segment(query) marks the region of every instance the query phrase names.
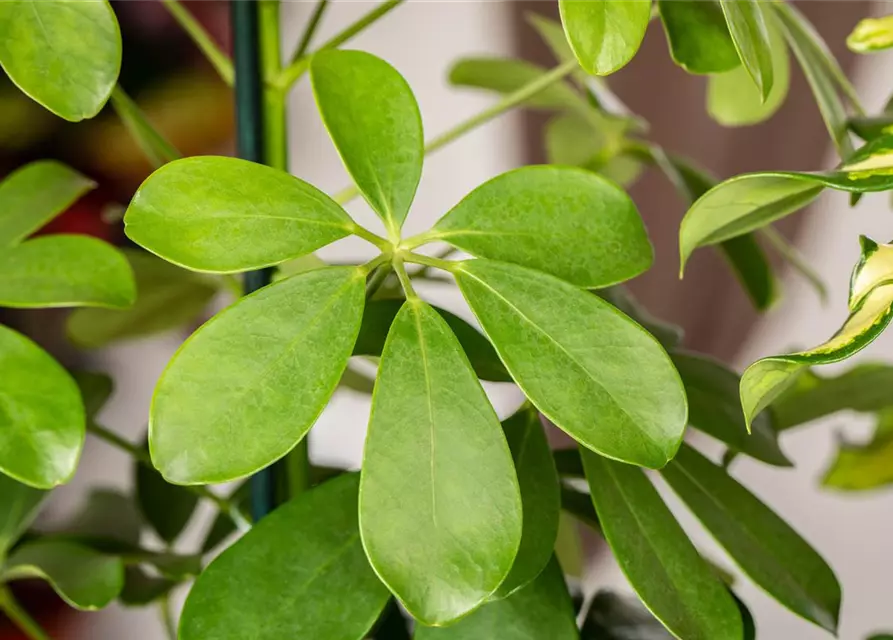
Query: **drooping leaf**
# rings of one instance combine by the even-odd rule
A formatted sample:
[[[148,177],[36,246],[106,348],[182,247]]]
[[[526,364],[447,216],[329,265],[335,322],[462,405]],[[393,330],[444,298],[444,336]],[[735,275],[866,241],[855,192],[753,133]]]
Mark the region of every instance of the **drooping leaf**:
[[[137,295],[134,305],[128,309],[118,310],[91,308],[78,309],[69,315],[66,327],[69,338],[78,345],[87,348],[99,348],[121,340],[139,338],[186,326],[191,322],[195,323],[219,289],[217,283],[208,276],[187,271],[140,250],[123,250],[135,276]]]
[[[651,315],[649,311],[625,288],[621,286],[617,286],[598,290],[598,295],[610,303],[622,312],[634,320],[649,332],[667,350],[673,349],[681,342],[684,332],[681,327],[663,321]]]
[[[769,98],[774,81],[772,47],[760,0],[719,0],[733,42],[743,66],[759,90],[764,101]]]
[[[123,255],[110,245],[98,239],[83,235],[49,235],[32,239],[0,252],[0,305],[9,307],[34,308],[79,306],[128,307],[136,298],[136,288],[132,271]]]
[[[832,570],[816,551],[781,518],[726,473],[692,448],[683,445],[676,457],[661,473],[670,485],[745,573],[774,598],[795,613],[833,633],[836,629],[841,599],[840,587]]]
[[[740,66],[741,62],[730,34],[722,8],[717,0],[658,0],[657,4],[673,60],[689,73],[700,74],[711,74],[727,72]]]
[[[360,527],[366,552],[378,575],[418,621],[439,626],[469,613],[495,592],[511,569],[522,535],[521,499],[509,449],[497,418],[458,343],[444,320],[429,306],[417,299],[407,300],[391,327],[379,366],[363,460],[360,501]]]
[[[677,352],[671,356],[686,388],[689,407],[689,424],[727,444],[733,449],[769,464],[780,466],[791,466],[791,462],[780,449],[777,432],[773,427],[770,413],[765,412],[757,416],[751,425],[750,434],[744,420],[739,393],[739,376],[713,359],[700,354]]]
[[[155,171],[139,188],[124,215],[125,231],[133,241],[170,262],[196,271],[217,272],[239,272],[273,265],[304,255],[350,234],[354,224],[342,208],[315,187],[282,171],[239,159],[209,156],[200,156],[174,161]]]
[[[644,37],[651,16],[651,0],[624,0],[620,2],[612,0],[559,0],[559,10],[567,39],[581,66],[589,73],[595,75],[607,75],[618,70],[629,62],[638,50]]]
[[[581,640],[672,640],[673,636],[664,627],[642,604],[637,598],[602,590],[597,593],[590,604],[585,617],[581,631]]]
[[[214,560],[197,580],[186,601],[180,624],[180,640],[240,640],[249,637],[259,640],[280,640],[284,638],[311,638],[319,640],[359,639],[364,637],[387,602],[389,594],[373,572],[364,554],[357,525],[357,474],[345,474],[298,496],[277,509],[258,523],[243,537]]]
[[[561,506],[559,480],[548,441],[537,411],[531,407],[525,407],[503,422],[503,429],[511,451],[521,493],[523,520],[521,543],[509,574],[500,586],[495,595],[500,598],[509,596],[533,581],[543,570],[549,562],[555,546],[559,523]]]
[[[646,606],[676,637],[693,640],[742,637],[742,621],[736,605],[723,584],[701,557],[643,472],[632,466],[612,461],[581,448],[581,454],[592,498],[605,536],[620,567]]]
[[[64,541],[38,540],[20,546],[8,559],[0,572],[0,582],[30,578],[45,579],[63,600],[73,607],[83,610],[95,610],[103,608],[116,598],[123,588],[124,578],[124,566],[119,558],[101,553],[82,545]]]
[[[494,638],[502,640],[575,640],[579,638],[571,599],[561,568],[553,557],[537,579],[507,598],[497,602],[488,603],[467,617],[452,625],[440,628],[417,625],[414,640],[479,640]]]
[[[556,278],[524,267],[485,260],[461,262],[453,272],[461,290],[509,371],[530,400],[549,419],[583,445],[613,458],[653,468],[662,467],[673,455],[682,437],[688,413],[684,390],[668,356],[655,339],[611,305]]]
[[[117,80],[122,56],[121,36],[114,12],[106,0],[87,2],[76,0],[17,0],[0,3],[0,64],[15,84],[25,93],[52,112],[67,120],[78,121],[95,116],[107,101]]]
[[[630,279],[648,269],[653,261],[653,250],[635,206],[629,196],[615,185],[594,173],[578,169],[543,165],[520,168],[500,175],[475,189],[436,223],[431,236],[477,256],[519,264],[552,274],[579,286],[589,288],[603,287]]]
[[[13,246],[66,210],[73,203],[96,186],[93,181],[63,164],[55,161],[45,160],[27,164],[8,175],[0,184],[0,249]],[[10,2],[0,5],[0,12],[15,3]]]
[[[26,530],[36,516],[42,502],[47,493],[16,481],[0,472],[0,562],[5,557],[6,553]]]
[[[775,114],[785,101],[790,85],[790,59],[788,47],[773,12],[767,10],[764,15],[768,32],[773,66],[773,80],[771,92],[764,100],[759,88],[749,79],[747,70],[742,66],[736,69],[711,76],[708,83],[707,102],[707,109],[713,119],[724,126],[745,126],[765,121]]]
[[[886,16],[879,18],[863,18],[856,26],[847,39],[847,45],[852,52],[865,54],[879,51],[893,47],[893,16]]]
[[[120,86],[116,86],[111,95],[111,103],[130,135],[136,142],[154,169],[159,168],[166,163],[179,159],[182,155],[157,129],[153,127],[137,104],[126,94]]]
[[[893,484],[893,413],[888,409],[878,415],[878,421],[873,438],[865,444],[855,444],[840,437],[836,456],[825,472],[822,482],[823,487],[846,491],[863,491],[886,487]]]
[[[385,222],[390,235],[397,236],[414,197],[421,175],[424,152],[424,143],[421,116],[411,89],[403,77],[385,61],[366,52],[330,50],[314,55],[310,71],[314,95],[324,123],[348,171],[367,202]]]
[[[475,372],[483,380],[502,382],[511,382],[512,380],[490,342],[480,332],[458,316],[439,308],[434,307],[449,326],[459,341]],[[381,356],[389,329],[403,304],[403,299],[385,299],[366,302],[361,327],[353,350],[353,355]]]
[[[158,471],[136,461],[133,466],[135,494],[135,498],[146,521],[166,543],[171,544],[177,539],[190,520],[198,503],[198,496],[184,487],[167,483]]]
[[[85,419],[84,408],[78,388],[71,376],[48,354],[26,337],[0,324],[0,393],[4,401],[0,405],[0,471],[23,483],[37,488],[48,489],[68,481],[75,471],[85,437]]]
[[[363,272],[353,267],[335,267],[316,270],[282,280],[238,301],[205,324],[178,350],[158,382],[150,411],[149,436],[152,461],[168,481],[178,484],[207,484],[233,480],[250,474],[282,457],[304,437],[328,402],[348,361],[362,318],[365,280]]]

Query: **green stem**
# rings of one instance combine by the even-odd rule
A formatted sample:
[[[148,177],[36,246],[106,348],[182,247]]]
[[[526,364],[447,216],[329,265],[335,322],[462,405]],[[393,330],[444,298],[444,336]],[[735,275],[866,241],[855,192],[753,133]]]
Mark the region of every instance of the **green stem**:
[[[412,285],[411,280],[406,272],[402,258],[397,257],[392,261],[393,268],[403,288],[407,300],[416,298],[418,297]]]
[[[423,265],[426,267],[431,267],[440,269],[449,272],[451,272],[455,270],[457,262],[444,260],[434,257],[412,252],[407,252],[403,254],[406,262]]]
[[[234,71],[232,63],[228,57],[213,40],[201,24],[176,0],[160,0],[174,18],[192,39],[209,61],[227,85],[232,87],[234,83]]]
[[[298,46],[296,49],[292,59],[296,60],[301,58],[306,54],[310,44],[321,22],[321,20],[329,4],[328,0],[318,0],[315,9],[308,22]]]
[[[51,640],[50,636],[46,633],[34,619],[25,611],[6,587],[0,586],[0,610],[31,640]]]
[[[336,35],[319,47],[316,52],[337,48],[378,20],[406,0],[387,0]],[[273,82],[280,91],[287,92],[296,81],[305,74],[309,66],[311,56],[306,55],[296,56],[289,65]]]
[[[457,251],[454,247],[449,246],[434,254],[433,258],[440,259],[445,259]],[[428,273],[433,265],[425,265],[416,271],[409,274],[413,277],[423,277]]]
[[[556,67],[515,91],[507,95],[489,108],[462,122],[426,143],[425,148],[425,154],[433,153],[467,133],[477,128],[519,105],[568,75],[578,68],[577,60],[569,60]],[[340,191],[331,197],[342,206],[359,195],[359,191],[354,185]]]
[[[388,252],[393,250],[393,246],[392,243],[378,235],[373,233],[364,227],[354,222],[351,233],[363,239],[372,244],[384,252]]]

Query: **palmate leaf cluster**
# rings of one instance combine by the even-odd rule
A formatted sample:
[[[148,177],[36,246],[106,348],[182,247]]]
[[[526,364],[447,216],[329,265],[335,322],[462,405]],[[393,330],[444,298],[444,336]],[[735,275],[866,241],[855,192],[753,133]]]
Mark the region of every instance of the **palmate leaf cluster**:
[[[654,253],[638,210],[624,190],[649,165],[665,173],[689,208],[680,226],[681,268],[698,247],[717,246],[758,309],[766,310],[779,295],[766,244],[822,289],[814,274],[770,224],[805,207],[828,188],[860,195],[893,189],[893,141],[890,114],[867,117],[839,66],[807,20],[791,5],[750,0],[558,0],[561,24],[533,15],[531,22],[559,61],[552,72],[513,59],[465,58],[448,75],[453,84],[501,93],[504,103],[552,111],[544,142],[551,164],[514,169],[480,184],[421,235],[403,237],[426,157],[453,134],[426,145],[418,104],[407,81],[384,59],[328,43],[269,81],[272,96],[306,70],[322,121],[355,187],[380,219],[381,234],[359,225],[336,198],[281,170],[238,159],[208,156],[182,158],[116,84],[122,49],[114,13],[106,2],[24,0],[0,5],[0,65],[21,90],[58,116],[75,121],[95,116],[108,100],[157,168],[134,194],[124,217],[126,235],[142,249],[119,250],[83,236],[30,236],[95,185],[75,171],[51,160],[28,164],[0,182],[0,305],[25,308],[74,307],[67,333],[80,346],[96,347],[196,322],[212,296],[238,288],[237,274],[275,266],[275,282],[232,303],[200,327],[177,351],[155,387],[145,444],[130,444],[102,425],[97,413],[112,389],[102,374],[70,374],[27,337],[0,326],[0,584],[31,577],[46,580],[71,606],[95,610],[115,600],[134,606],[167,599],[172,589],[197,576],[180,619],[179,638],[612,638],[626,632],[698,640],[755,638],[755,622],[727,580],[695,547],[651,481],[659,474],[750,579],[791,612],[833,633],[838,627],[842,591],[833,571],[807,540],[734,478],[727,466],[739,454],[779,468],[793,465],[779,445],[779,432],[844,409],[878,414],[877,434],[867,446],[843,445],[824,484],[853,491],[893,483],[888,366],[861,366],[836,378],[820,377],[809,368],[845,359],[877,338],[893,316],[893,247],[865,239],[852,277],[848,319],[827,343],[806,351],[762,358],[740,376],[719,362],[681,347],[681,330],[650,316],[622,285],[651,267]],[[654,17],[661,20],[673,60],[687,72],[708,75],[708,110],[720,123],[743,126],[768,118],[785,100],[793,55],[806,75],[841,161],[834,171],[760,172],[720,181],[647,138],[647,123],[626,111],[600,78],[629,63]],[[289,455],[306,437],[340,384],[362,389],[367,382],[348,365],[355,356],[378,363],[360,471],[309,467],[310,485],[253,526],[247,516],[251,476]],[[31,525],[48,490],[73,476],[87,431],[133,455],[134,495],[97,492],[84,512],[58,531],[37,533]],[[556,552],[562,510],[603,536],[639,599],[599,592],[580,616]],[[416,294],[414,281],[454,280],[481,329]],[[328,266],[312,253],[350,235],[370,242],[379,254],[365,264]],[[172,553],[202,499],[219,509],[199,550]],[[500,422],[480,382],[515,383],[527,400]],[[890,39],[883,22],[862,24],[849,41],[856,51],[878,50]],[[726,445],[724,465],[711,461],[683,439],[689,427]],[[567,432],[578,448],[551,451],[546,435],[548,424]],[[198,40],[226,78],[227,61],[208,40]],[[1,585],[0,606],[12,615],[19,608]],[[421,247],[445,244],[449,253],[434,258]],[[208,485],[240,481],[227,495]],[[238,530],[245,534],[207,563]],[[162,545],[141,546],[147,532]]]

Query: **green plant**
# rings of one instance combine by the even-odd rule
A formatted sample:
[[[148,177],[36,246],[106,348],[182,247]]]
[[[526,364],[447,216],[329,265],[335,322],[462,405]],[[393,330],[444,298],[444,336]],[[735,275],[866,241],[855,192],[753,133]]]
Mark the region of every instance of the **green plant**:
[[[71,606],[94,610],[112,601],[169,608],[170,589],[197,575],[180,620],[178,638],[408,638],[411,617],[416,638],[615,638],[629,632],[696,640],[753,638],[755,622],[728,582],[696,549],[641,468],[656,469],[751,579],[792,612],[834,633],[842,594],[832,569],[790,526],[726,473],[736,454],[781,467],[792,465],[778,444],[779,432],[844,408],[880,414],[877,440],[863,450],[843,449],[827,484],[861,489],[890,482],[889,367],[861,367],[835,379],[819,378],[809,367],[843,359],[868,345],[893,318],[891,247],[866,240],[852,279],[849,320],[830,342],[809,351],[761,359],[740,377],[719,362],[680,348],[681,331],[650,316],[621,284],[651,267],[652,249],[635,205],[622,189],[648,164],[663,172],[690,206],[680,229],[681,267],[696,248],[717,246],[760,311],[777,297],[764,243],[777,250],[822,291],[821,282],[770,225],[833,188],[854,194],[893,190],[893,115],[865,116],[854,91],[808,21],[788,3],[747,0],[558,0],[564,27],[536,15],[530,20],[559,60],[551,71],[517,60],[465,58],[450,73],[452,83],[502,93],[496,105],[426,143],[413,91],[393,66],[367,53],[341,49],[351,37],[401,4],[390,0],[326,43],[308,52],[327,3],[320,1],[289,64],[281,58],[277,1],[234,2],[235,64],[175,0],[163,1],[237,93],[241,158],[181,157],[115,83],[122,49],[114,14],[106,1],[26,0],[0,3],[0,65],[26,94],[68,121],[92,117],[109,101],[157,169],[138,189],[124,215],[127,236],[155,256],[81,237],[26,238],[93,185],[57,162],[29,164],[0,183],[0,305],[16,307],[87,306],[70,314],[69,335],[82,346],[98,346],[193,321],[217,290],[240,291],[239,272],[249,293],[207,322],[183,344],[158,382],[149,418],[148,448],[124,440],[95,421],[112,383],[102,374],[70,374],[24,336],[0,326],[0,559],[0,585],[25,577],[44,578]],[[842,163],[834,172],[757,172],[721,182],[646,138],[640,118],[608,109],[609,88],[595,76],[616,72],[633,57],[653,17],[662,21],[674,60],[687,71],[709,75],[708,111],[726,125],[768,119],[786,97],[791,50],[809,81]],[[552,164],[512,170],[479,186],[423,233],[405,239],[401,231],[421,176],[423,157],[518,105],[552,111],[545,142]],[[87,430],[134,458],[135,499],[103,491],[60,533],[27,532],[47,490],[68,480],[74,470]],[[333,197],[286,173],[285,97],[306,73],[327,130],[354,184]],[[555,552],[561,509],[604,536],[642,603],[602,592],[591,601],[581,627]],[[305,437],[340,383],[372,392],[372,411],[360,473],[310,465]],[[417,296],[414,280],[454,279],[484,332]],[[349,235],[360,236],[380,252],[363,265],[326,266],[312,252]],[[170,552],[201,499],[220,510],[200,549],[187,555]],[[528,401],[501,425],[478,380],[515,381]],[[726,444],[725,464],[715,464],[681,440],[689,426]],[[382,234],[358,225],[341,206],[360,194],[379,216]],[[3,586],[0,607],[32,638],[47,637]],[[853,33],[853,48],[868,50],[891,41],[873,22]],[[543,428],[544,417],[569,434],[581,447],[551,452]],[[374,388],[347,364],[353,355],[380,359]],[[205,560],[238,528],[245,534],[204,568]],[[138,543],[147,526],[166,544],[149,550]],[[226,496],[208,486],[251,477]],[[448,245],[438,257],[419,250],[435,241]],[[850,130],[867,142],[854,150]],[[447,260],[458,249],[473,259]]]

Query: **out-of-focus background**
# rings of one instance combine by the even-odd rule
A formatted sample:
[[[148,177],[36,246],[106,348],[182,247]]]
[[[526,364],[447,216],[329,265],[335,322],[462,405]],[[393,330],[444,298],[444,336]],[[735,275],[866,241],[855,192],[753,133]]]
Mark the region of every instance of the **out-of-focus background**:
[[[685,206],[658,176],[646,174],[632,190],[657,248],[655,269],[633,282],[633,289],[654,314],[685,326],[687,346],[715,355],[740,368],[760,356],[821,342],[839,326],[845,312],[849,271],[857,259],[859,233],[881,240],[893,236],[893,215],[887,195],[867,196],[851,211],[845,193],[829,192],[812,207],[781,225],[829,285],[829,299],[825,307],[800,277],[784,277],[784,301],[759,318],[722,262],[709,251],[696,254],[683,282],[677,281],[677,230]],[[831,563],[845,589],[840,638],[858,640],[874,629],[893,628],[893,553],[893,490],[843,495],[818,488],[818,480],[831,457],[838,432],[856,440],[868,436],[867,424],[854,415],[839,415],[823,424],[783,435],[782,446],[797,465],[793,470],[773,468],[745,458],[734,462],[732,473],[790,521]],[[687,75],[670,61],[661,29],[654,23],[639,56],[610,83],[631,109],[650,121],[653,138],[672,151],[688,155],[721,177],[756,169],[819,169],[835,164],[828,137],[805,82],[796,69],[788,102],[769,123],[742,129],[726,129],[709,120],[704,107],[705,79]],[[518,56],[546,65],[553,63],[524,19],[526,11],[555,15],[555,2],[412,0],[353,40],[349,46],[373,52],[395,65],[415,90],[429,138],[493,103],[493,96],[449,86],[446,73],[454,59],[471,54]],[[125,39],[122,85],[185,155],[232,152],[232,97],[158,2],[151,0],[114,1]],[[0,173],[39,157],[58,157],[100,181],[101,188],[54,224],[53,230],[92,233],[111,240],[123,240],[115,216],[150,169],[111,112],[79,125],[65,124],[26,100],[3,78],[0,82]],[[540,115],[517,112],[504,116],[430,157],[407,225],[409,234],[426,228],[473,187],[504,170],[543,159]],[[77,352],[63,339],[63,314],[27,313],[4,314],[3,321],[27,330],[68,364],[112,374],[117,390],[100,416],[102,423],[135,441],[143,436],[153,384],[185,334],[176,332],[88,353]],[[847,53],[843,39],[861,17],[893,11],[893,3],[844,0],[798,2],[852,76],[869,112],[879,110],[893,88],[893,55],[855,58]],[[306,80],[294,89],[289,113],[291,172],[331,193],[347,185],[347,178],[320,122]],[[341,389],[311,434],[311,453],[316,461],[358,466],[368,413],[368,396]],[[56,637],[67,640],[152,639],[165,637],[155,609],[127,610],[115,606],[101,613],[75,615],[50,606],[47,616],[58,615]],[[55,493],[47,518],[58,520],[76,511],[95,486],[128,488],[132,474],[130,460],[103,444],[90,439],[76,479]],[[739,593],[757,619],[759,637],[768,640],[819,640],[827,634],[783,610],[739,575]],[[372,1],[336,1],[326,15],[319,42],[371,9]],[[209,0],[185,4],[228,48],[228,6]],[[594,545],[584,586],[623,585],[623,579],[606,550]],[[292,47],[314,5],[310,2],[284,2],[285,41]],[[735,570],[684,509],[669,496],[687,529],[720,565]],[[361,260],[370,256],[362,242],[346,240],[322,252],[324,258]],[[470,317],[455,290],[433,284],[422,291],[466,318]],[[502,416],[521,400],[511,385],[489,385],[488,390]],[[893,360],[893,334],[888,333],[859,358]],[[192,522],[184,544],[197,540],[209,514]],[[350,211],[373,226],[376,219],[361,204]]]

